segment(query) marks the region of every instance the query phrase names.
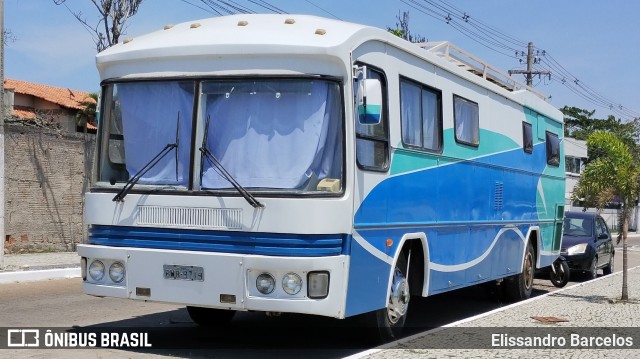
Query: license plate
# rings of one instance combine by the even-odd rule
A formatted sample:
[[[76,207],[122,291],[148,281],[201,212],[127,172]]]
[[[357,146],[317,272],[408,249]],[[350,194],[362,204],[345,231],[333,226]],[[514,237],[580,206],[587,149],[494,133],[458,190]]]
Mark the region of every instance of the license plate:
[[[163,265],[164,279],[178,280],[199,281],[204,281],[204,271],[202,267],[194,266],[170,265]]]

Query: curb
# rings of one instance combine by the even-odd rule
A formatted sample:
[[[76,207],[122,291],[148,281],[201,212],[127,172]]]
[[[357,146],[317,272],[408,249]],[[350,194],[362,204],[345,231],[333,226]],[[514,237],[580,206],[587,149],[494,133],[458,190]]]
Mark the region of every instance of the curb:
[[[62,268],[60,269],[34,270],[30,271],[20,271],[0,273],[0,284],[46,280],[54,279],[77,278],[81,276],[80,268]]]

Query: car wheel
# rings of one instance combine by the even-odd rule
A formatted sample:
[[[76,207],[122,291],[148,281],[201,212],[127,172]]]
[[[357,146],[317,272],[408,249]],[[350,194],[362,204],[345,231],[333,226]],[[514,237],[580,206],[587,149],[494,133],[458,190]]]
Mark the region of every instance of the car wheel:
[[[590,267],[588,271],[586,273],[586,278],[587,280],[591,280],[597,278],[597,256],[594,256],[590,265]]]
[[[603,275],[609,275],[613,273],[614,271],[614,253],[612,252],[610,256],[610,259],[608,264],[603,269]]]
[[[189,306],[186,307],[188,313],[190,317],[194,322],[200,326],[209,328],[222,326],[230,322],[235,315],[236,311],[232,310],[227,310],[208,308]]]

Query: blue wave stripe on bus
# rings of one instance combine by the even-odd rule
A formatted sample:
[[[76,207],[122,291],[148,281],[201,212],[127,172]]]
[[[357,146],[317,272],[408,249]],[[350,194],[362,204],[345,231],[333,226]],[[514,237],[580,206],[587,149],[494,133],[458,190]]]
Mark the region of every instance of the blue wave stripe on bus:
[[[467,221],[489,222],[538,220],[539,211],[536,202],[537,191],[531,189],[536,187],[542,172],[546,166],[545,149],[544,145],[537,145],[532,155],[524,154],[521,148],[472,160],[463,161],[419,171],[402,174],[385,179],[369,193],[356,212],[354,219],[354,226],[391,225],[401,222],[408,223],[435,223]],[[525,161],[524,156],[533,156],[533,165],[530,171],[511,170],[518,163]],[[502,184],[501,204],[497,207],[494,201],[496,183]]]
[[[255,233],[211,231],[206,230],[149,228],[109,226],[96,226],[89,228],[88,243],[108,246],[165,249],[229,253],[282,256],[295,256],[310,257],[339,255],[343,253],[345,244],[345,235],[338,234],[328,235],[300,235]]]

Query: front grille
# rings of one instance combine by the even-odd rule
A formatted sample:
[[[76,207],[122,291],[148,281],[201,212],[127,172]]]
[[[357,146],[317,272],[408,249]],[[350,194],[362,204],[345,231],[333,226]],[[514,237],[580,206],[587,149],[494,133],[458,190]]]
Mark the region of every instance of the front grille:
[[[197,208],[183,207],[152,206],[137,206],[136,224],[142,226],[154,226],[188,228],[217,229],[242,229],[242,209],[236,209]]]

